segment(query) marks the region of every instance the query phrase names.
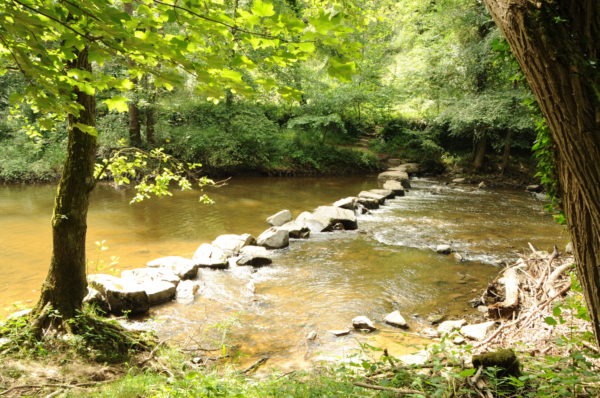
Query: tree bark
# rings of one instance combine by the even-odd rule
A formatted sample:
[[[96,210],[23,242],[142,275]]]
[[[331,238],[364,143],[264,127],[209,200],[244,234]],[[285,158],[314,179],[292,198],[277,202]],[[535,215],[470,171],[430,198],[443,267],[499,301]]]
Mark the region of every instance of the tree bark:
[[[509,164],[510,159],[510,155],[513,130],[509,129],[506,134],[505,139],[503,152],[501,165],[500,167],[501,171],[501,175],[504,175]]]
[[[600,80],[597,62],[600,54],[600,0],[529,1],[525,0],[484,0],[496,22],[504,33],[537,99],[550,128],[556,148],[556,161],[562,201],[574,249],[578,273],[592,320],[597,342],[600,343]]]
[[[487,140],[485,134],[482,137],[476,138],[473,157],[473,167],[477,172],[482,168],[484,164],[487,145]]]
[[[95,127],[95,97],[75,89],[76,101],[82,108],[78,116],[68,116],[68,139],[67,156],[55,200],[52,222],[53,249],[50,267],[47,277],[42,287],[41,296],[34,312],[37,316],[41,327],[54,320],[46,315],[50,309],[57,311],[63,320],[72,318],[81,307],[87,288],[85,247],[87,226],[86,221],[90,194],[94,181],[94,167],[96,148],[96,137],[77,128],[76,123]],[[88,57],[87,49],[83,49],[68,67],[91,71],[92,69]]]

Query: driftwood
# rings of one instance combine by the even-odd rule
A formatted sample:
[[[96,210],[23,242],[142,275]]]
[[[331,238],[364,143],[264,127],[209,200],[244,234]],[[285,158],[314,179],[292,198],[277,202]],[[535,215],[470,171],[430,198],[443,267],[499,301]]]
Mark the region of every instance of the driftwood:
[[[504,300],[502,301],[488,306],[488,316],[493,319],[504,318],[509,318],[519,309],[519,278],[515,269],[513,268],[508,268],[504,273],[502,278],[498,281],[504,285]]]

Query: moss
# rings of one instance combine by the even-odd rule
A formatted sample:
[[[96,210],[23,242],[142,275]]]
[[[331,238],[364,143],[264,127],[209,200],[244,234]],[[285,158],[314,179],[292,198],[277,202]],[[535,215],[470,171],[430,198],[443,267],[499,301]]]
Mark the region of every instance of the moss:
[[[513,376],[517,377],[521,375],[520,368],[520,364],[516,355],[512,349],[502,349],[500,350],[473,356],[472,361],[475,368],[481,367],[485,368],[494,367],[498,369],[497,377],[504,377]]]

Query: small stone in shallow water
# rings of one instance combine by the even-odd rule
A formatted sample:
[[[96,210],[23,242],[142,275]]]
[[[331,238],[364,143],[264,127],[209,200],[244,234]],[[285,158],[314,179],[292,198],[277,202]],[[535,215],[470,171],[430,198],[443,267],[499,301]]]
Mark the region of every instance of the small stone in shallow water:
[[[406,321],[399,311],[393,311],[393,312],[389,314],[384,318],[384,322],[393,326],[404,328],[407,328],[408,326]]]
[[[377,330],[373,323],[368,317],[364,316],[358,316],[352,319],[352,324],[354,328],[355,329],[360,330],[373,331]]]
[[[452,249],[450,245],[444,244],[439,244],[441,245],[437,245],[435,251],[440,254],[444,254],[447,255],[451,253],[452,251]]]
[[[351,331],[349,330],[351,329],[345,329],[341,330],[330,330],[329,332],[333,334],[334,336],[339,337],[349,335]]]
[[[446,319],[446,315],[444,314],[432,314],[427,317],[427,321],[428,321],[433,325],[439,324],[440,323]]]
[[[309,341],[314,341],[317,337],[317,333],[316,331],[312,331],[308,333],[306,339]]]
[[[454,330],[457,329],[461,328],[462,326],[466,324],[466,320],[463,319],[461,320],[445,321],[440,324],[437,329],[437,331],[441,334],[449,333]]]

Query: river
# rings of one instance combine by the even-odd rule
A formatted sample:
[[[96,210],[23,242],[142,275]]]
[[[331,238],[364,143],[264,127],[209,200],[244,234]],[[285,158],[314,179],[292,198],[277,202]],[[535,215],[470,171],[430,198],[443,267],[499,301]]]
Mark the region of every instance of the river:
[[[272,363],[291,367],[304,365],[312,360],[337,358],[347,355],[356,344],[356,336],[335,337],[327,331],[346,328],[355,315],[369,315],[383,330],[367,338],[361,335],[358,340],[404,352],[407,344],[419,344],[427,341],[381,324],[381,317],[397,308],[405,315],[413,331],[427,325],[426,318],[433,313],[475,318],[477,313],[465,304],[498,272],[498,262],[512,260],[531,243],[540,249],[551,250],[553,244],[564,247],[567,233],[542,210],[543,203],[526,192],[445,185],[432,180],[416,179],[407,196],[388,201],[386,206],[359,218],[359,230],[317,234],[305,241],[293,241],[289,248],[277,251],[273,265],[254,270],[244,266],[224,271],[203,270],[205,286],[200,297],[191,305],[171,303],[152,309],[150,326],[161,335],[187,345],[217,346],[225,342],[238,348],[228,350],[228,355],[239,355],[242,363],[263,355],[273,356]],[[100,185],[93,194],[88,223],[88,273],[105,272],[118,274],[120,270],[138,267],[155,258],[170,255],[191,256],[198,245],[224,233],[250,233],[256,236],[267,227],[265,218],[285,207],[295,214],[377,186],[375,177],[273,178],[233,178],[224,187],[205,189],[216,204],[205,205],[198,202],[199,192],[176,192],[173,197],[149,200],[130,206],[131,191]],[[9,185],[0,187],[0,240],[3,250],[0,287],[0,306],[4,315],[19,306],[31,306],[36,299],[48,265],[51,247],[49,226],[54,187],[46,185]],[[458,262],[452,256],[440,255],[430,250],[440,243],[449,243],[468,261]],[[312,331],[317,332],[317,340],[308,343],[305,336]],[[248,290],[248,281],[256,287],[256,295]],[[104,241],[105,250],[99,250],[96,242]]]

